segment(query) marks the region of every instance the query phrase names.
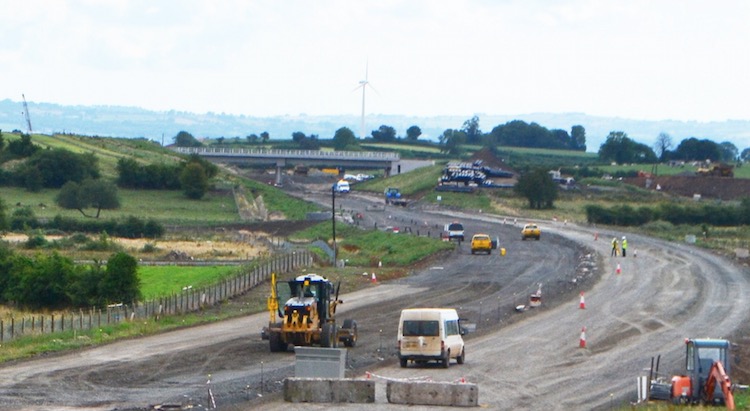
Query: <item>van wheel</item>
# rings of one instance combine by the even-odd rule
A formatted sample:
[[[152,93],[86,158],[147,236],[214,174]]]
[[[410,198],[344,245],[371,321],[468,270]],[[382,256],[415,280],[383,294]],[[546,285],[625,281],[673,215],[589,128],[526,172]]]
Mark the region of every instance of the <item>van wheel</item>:
[[[450,351],[448,351],[442,361],[443,368],[449,368],[450,364]]]
[[[404,358],[401,358],[400,360],[400,364],[401,368],[405,368],[407,367],[408,359]]]
[[[465,349],[466,348],[462,349],[461,355],[457,357],[457,364],[464,364],[465,360]]]

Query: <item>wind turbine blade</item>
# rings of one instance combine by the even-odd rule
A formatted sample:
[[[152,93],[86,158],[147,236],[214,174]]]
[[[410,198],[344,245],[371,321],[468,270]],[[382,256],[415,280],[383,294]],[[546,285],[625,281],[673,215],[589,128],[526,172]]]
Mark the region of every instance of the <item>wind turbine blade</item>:
[[[372,86],[372,84],[368,82],[366,85],[370,87],[376,94],[380,95],[378,91],[373,87],[375,86]]]

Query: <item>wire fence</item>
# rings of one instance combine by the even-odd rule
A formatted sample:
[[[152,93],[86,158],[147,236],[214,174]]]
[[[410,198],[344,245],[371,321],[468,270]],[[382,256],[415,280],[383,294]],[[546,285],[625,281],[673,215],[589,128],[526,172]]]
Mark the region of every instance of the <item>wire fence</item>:
[[[271,273],[283,274],[312,265],[314,256],[309,250],[298,250],[274,257],[262,264],[242,270],[237,274],[223,280],[217,284],[202,288],[185,287],[180,293],[175,293],[170,296],[132,304],[119,304],[101,308],[74,311],[45,315],[33,315],[0,319],[0,343],[11,341],[26,336],[59,333],[73,331],[85,331],[126,321],[149,319],[158,320],[163,317],[199,311],[245,293],[270,278]]]

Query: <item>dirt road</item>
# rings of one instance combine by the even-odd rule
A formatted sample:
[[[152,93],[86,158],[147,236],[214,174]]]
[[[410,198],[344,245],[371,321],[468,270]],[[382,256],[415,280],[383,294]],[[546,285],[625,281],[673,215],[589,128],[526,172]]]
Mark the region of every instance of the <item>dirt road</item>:
[[[439,213],[388,207],[385,211],[365,211],[379,200],[354,195],[336,202],[344,208],[365,213],[364,224],[411,226],[428,229],[458,218],[465,223],[467,235],[481,231],[499,237],[508,255],[471,255],[465,243],[446,257],[397,282],[376,285],[346,296],[338,314],[356,319],[361,327],[359,344],[348,352],[348,375],[358,376],[370,371],[381,384],[387,378],[428,377],[439,382],[463,379],[479,384],[480,404],[492,409],[602,409],[634,398],[636,378],[654,355],[661,354],[664,372],[679,368],[683,337],[725,337],[748,320],[750,287],[747,270],[695,248],[629,235],[630,248],[638,257],[610,258],[607,239],[621,233],[601,232],[596,242],[591,228],[542,221],[542,241],[520,241],[520,223],[480,214]],[[382,386],[375,405],[296,405],[279,402],[278,395],[282,379],[293,374],[293,352],[272,355],[258,333],[269,317],[264,313],[223,322],[114,344],[50,358],[42,358],[0,366],[0,409],[26,410],[51,409],[146,409],[155,404],[170,404],[201,409],[209,405],[208,387],[220,409],[405,409],[385,403]],[[463,316],[477,324],[476,332],[467,336],[467,363],[446,369],[431,367],[401,369],[394,357],[395,331],[398,313],[402,308],[429,305],[455,306]],[[544,306],[518,314],[512,308],[525,302],[541,282]],[[586,325],[588,349],[578,348],[580,331]],[[586,310],[579,309],[578,292],[586,291]],[[614,273],[618,262],[622,273]]]

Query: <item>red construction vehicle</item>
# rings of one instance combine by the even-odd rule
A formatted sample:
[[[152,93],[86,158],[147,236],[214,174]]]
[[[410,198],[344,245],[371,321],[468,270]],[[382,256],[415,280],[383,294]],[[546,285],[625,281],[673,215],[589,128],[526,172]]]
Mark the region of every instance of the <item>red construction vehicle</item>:
[[[733,386],[729,377],[730,370],[729,355],[730,344],[727,340],[711,339],[685,339],[686,351],[685,374],[673,376],[669,382],[656,379],[651,379],[649,398],[654,399],[670,400],[675,404],[702,404],[725,405],[727,409],[734,410]],[[658,375],[658,361],[656,373]]]

